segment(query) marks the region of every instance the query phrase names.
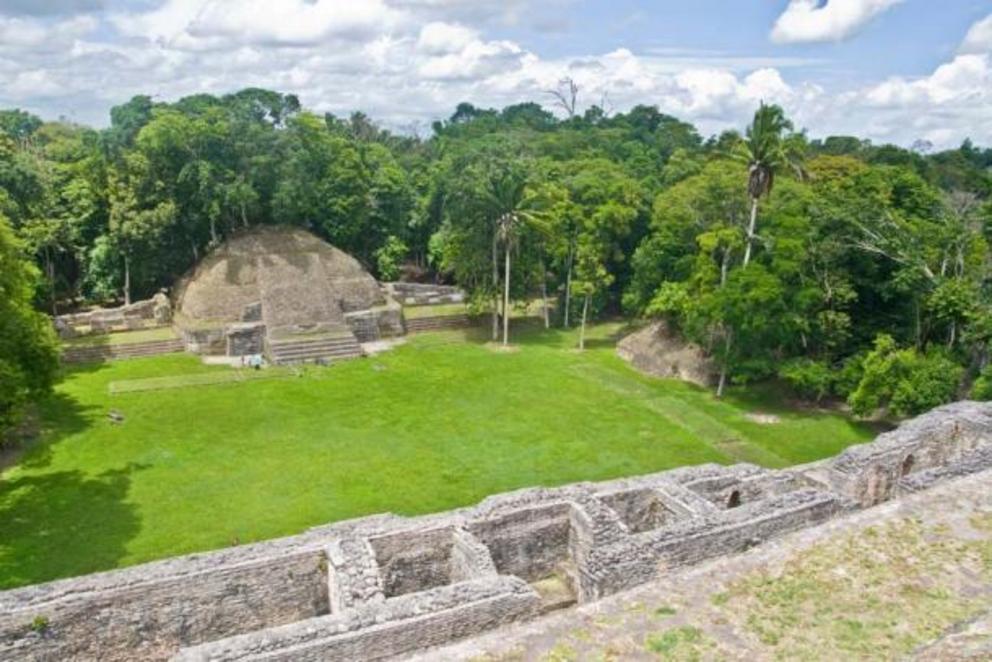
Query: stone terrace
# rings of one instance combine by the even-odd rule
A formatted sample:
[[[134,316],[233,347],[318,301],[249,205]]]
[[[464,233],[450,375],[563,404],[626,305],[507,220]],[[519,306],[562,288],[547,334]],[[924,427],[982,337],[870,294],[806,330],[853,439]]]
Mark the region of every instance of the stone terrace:
[[[642,477],[548,489],[536,488],[490,497],[475,507],[415,519],[382,515],[315,528],[302,535],[0,593],[0,660],[48,659],[309,660],[390,658],[456,640],[575,603],[586,603],[659,578],[710,559],[732,555],[847,512],[921,490],[946,479],[992,468],[992,404],[963,402],[942,407],[831,460],[775,472],[750,465],[689,467]]]

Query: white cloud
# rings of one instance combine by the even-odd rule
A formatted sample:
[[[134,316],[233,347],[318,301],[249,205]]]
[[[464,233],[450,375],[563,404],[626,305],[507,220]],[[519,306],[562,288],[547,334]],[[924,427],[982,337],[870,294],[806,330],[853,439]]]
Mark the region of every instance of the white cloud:
[[[987,53],[992,52],[992,13],[990,15],[972,25],[967,34],[960,48],[960,52],[967,54],[982,53]]]
[[[0,51],[28,51],[37,52],[43,50],[51,51],[63,49],[72,44],[74,40],[95,30],[98,24],[94,17],[80,16],[51,24],[28,18],[8,18],[0,14]]]
[[[817,0],[790,0],[789,5],[776,21],[771,34],[772,40],[778,43],[795,43],[839,41],[851,36],[878,15],[898,4],[903,0],[827,0],[826,5]]]
[[[942,147],[957,145],[967,135],[981,143],[992,143],[992,58],[983,44],[983,20],[973,27],[957,56],[924,77],[894,78],[856,88],[842,83],[829,92],[798,77],[803,68],[823,63],[795,57],[742,57],[735,53],[676,50],[590,52],[578,45],[565,55],[545,58],[515,41],[492,39],[486,26],[525,19],[543,7],[563,5],[571,0],[309,0],[160,0],[150,8],[76,17],[0,17],[0,107],[19,106],[42,112],[47,117],[64,115],[99,126],[108,123],[108,107],[141,93],[166,101],[199,92],[222,94],[252,85],[297,94],[308,108],[343,115],[358,109],[396,129],[449,116],[459,100],[493,108],[526,101],[550,102],[547,92],[565,75],[577,80],[581,108],[604,100],[617,113],[639,104],[657,105],[662,111],[695,123],[705,135],[745,124],[760,100],[781,104],[800,127],[809,127],[815,135],[844,133],[906,144],[923,137]],[[819,11],[840,11],[841,0],[833,0]]]
[[[300,46],[313,45],[330,38],[363,39],[392,27],[399,17],[399,13],[389,7],[381,0],[280,0],[276,2],[264,0],[167,0],[163,5],[151,11],[140,13],[119,12],[111,20],[125,34],[152,39],[174,47],[195,50],[222,46],[228,41],[234,41],[283,46]]]
[[[479,38],[477,32],[464,26],[442,22],[432,22],[427,24],[421,29],[418,41],[418,47],[422,52],[432,55],[442,55],[461,51]]]

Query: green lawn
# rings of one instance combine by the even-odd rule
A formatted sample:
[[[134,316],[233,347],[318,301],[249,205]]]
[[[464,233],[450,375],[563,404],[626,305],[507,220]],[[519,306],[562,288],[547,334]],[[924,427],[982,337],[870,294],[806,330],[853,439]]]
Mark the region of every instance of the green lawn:
[[[833,414],[803,414],[779,407],[768,393],[733,394],[722,402],[697,387],[640,376],[615,356],[610,338],[620,327],[613,324],[593,328],[587,352],[574,352],[575,333],[518,331],[519,352],[500,352],[456,333],[420,335],[390,353],[324,368],[281,369],[277,379],[230,379],[231,368],[204,366],[195,356],[177,355],[75,367],[42,407],[43,437],[0,477],[0,587],[10,587],[299,532],[313,525],[385,511],[411,515],[471,504],[490,494],[523,487],[642,474],[687,464],[746,460],[777,467],[822,458],[872,436],[872,431]],[[748,420],[747,412],[778,413],[782,422],[766,426]],[[118,425],[107,419],[111,408],[125,415]]]

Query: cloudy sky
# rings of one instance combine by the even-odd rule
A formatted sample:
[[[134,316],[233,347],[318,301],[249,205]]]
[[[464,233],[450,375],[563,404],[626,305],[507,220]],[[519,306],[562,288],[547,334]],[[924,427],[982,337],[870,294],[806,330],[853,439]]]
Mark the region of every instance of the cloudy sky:
[[[497,107],[520,101],[549,101],[546,91],[567,75],[580,85],[580,106],[604,102],[617,112],[642,102],[696,123],[705,133],[742,125],[760,99],[781,103],[813,136],[846,133],[908,145],[921,138],[942,146],[957,146],[965,137],[992,146],[992,0],[100,0],[0,0],[0,107],[22,107],[49,118],[63,117],[98,126],[107,125],[109,108],[139,93],[167,101],[197,92],[222,93],[253,85],[297,94],[310,109],[344,114],[360,109],[392,128],[425,132],[431,120],[449,116],[459,100]]]

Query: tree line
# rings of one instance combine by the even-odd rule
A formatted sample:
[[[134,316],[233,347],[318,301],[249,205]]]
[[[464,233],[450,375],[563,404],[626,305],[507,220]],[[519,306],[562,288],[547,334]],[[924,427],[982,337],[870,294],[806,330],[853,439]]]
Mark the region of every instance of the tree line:
[[[308,113],[294,96],[255,88],[220,97],[199,94],[166,104],[141,95],[111,110],[109,128],[97,130],[65,122],[45,122],[21,110],[0,111],[0,246],[26,258],[16,289],[31,283],[28,305],[52,314],[90,303],[127,302],[170,285],[224,238],[252,225],[287,224],[305,227],[359,259],[382,280],[405,277],[445,279],[465,288],[477,310],[491,314],[494,338],[509,339],[506,309],[542,299],[546,325],[577,326],[605,314],[660,318],[711,353],[720,371],[719,386],[779,378],[805,398],[846,398],[857,413],[910,414],[961,395],[992,396],[989,362],[992,151],[966,142],[958,149],[928,155],[843,135],[812,141],[775,106],[761,104],[749,126],[704,139],[693,126],[645,105],[617,114],[597,106],[577,112],[578,87],[565,81],[552,97],[565,119],[532,102],[492,110],[462,103],[426,137],[391,134],[359,112],[346,118]],[[22,379],[12,377],[16,351],[0,346],[0,412],[27,398]]]

